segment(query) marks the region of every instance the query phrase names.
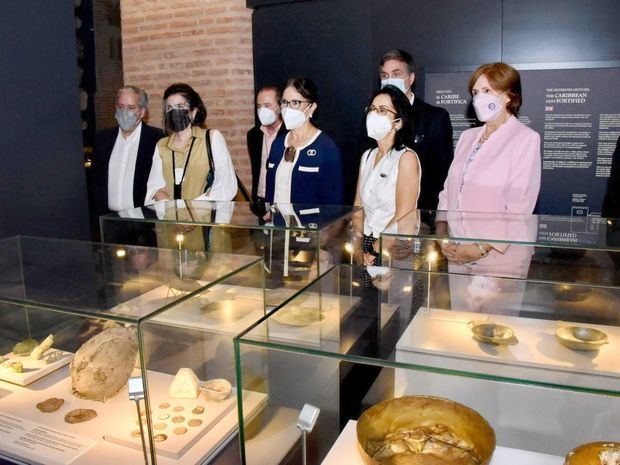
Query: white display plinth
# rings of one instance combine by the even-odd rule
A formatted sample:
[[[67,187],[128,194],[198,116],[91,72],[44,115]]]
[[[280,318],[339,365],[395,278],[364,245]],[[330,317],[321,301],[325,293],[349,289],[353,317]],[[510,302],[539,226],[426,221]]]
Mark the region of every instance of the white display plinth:
[[[620,398],[574,390],[572,386],[619,390],[620,376],[617,371],[620,358],[613,356],[614,348],[620,345],[619,328],[596,326],[609,334],[610,343],[595,353],[570,351],[555,340],[556,322],[496,315],[489,315],[487,320],[512,327],[519,342],[515,345],[495,346],[480,343],[473,339],[467,322],[474,318],[482,319],[488,316],[454,311],[420,309],[397,344],[396,357],[397,362],[469,373],[473,376],[462,376],[401,369],[395,369],[395,395],[431,395],[451,399],[473,408],[486,418],[495,430],[500,444],[518,449],[542,451],[554,455],[562,455],[579,444],[614,437],[617,431],[617,419],[620,414]],[[509,383],[480,379],[480,375],[508,377]],[[567,389],[532,385],[532,381],[570,387]]]
[[[350,420],[345,427],[339,437],[322,463],[322,465],[366,465],[358,449],[356,433],[356,421]],[[562,465],[565,460],[561,457],[507,448],[497,446],[489,465]]]
[[[0,399],[0,414],[22,418],[39,426],[80,438],[84,438],[96,444],[87,443],[80,455],[71,461],[51,461],[49,455],[40,455],[40,451],[35,451],[0,441],[0,454],[29,463],[45,465],[55,464],[96,465],[108,465],[112,463],[143,463],[143,454],[141,450],[103,440],[103,435],[122,432],[125,428],[137,429],[135,403],[129,400],[126,388],[105,403],[78,399],[71,394],[71,381],[66,366],[27,388],[0,383],[0,387],[13,392]],[[201,463],[218,452],[237,431],[238,423],[234,389],[230,399],[231,404],[225,414],[219,416],[219,421],[210,423],[210,428],[192,436],[191,444],[185,448],[181,456],[177,459],[158,453],[157,461],[161,465],[176,464],[191,465]],[[250,418],[258,413],[265,405],[267,398],[265,394],[247,391],[244,400],[244,413],[246,418]],[[95,419],[80,424],[69,424],[64,421],[65,413],[77,408],[90,408],[98,412]],[[44,413],[36,409],[36,404],[51,397],[63,398],[65,402],[58,412]],[[174,376],[150,372],[149,383],[156,383],[155,379],[165,380],[168,385]],[[204,402],[206,409],[213,402]],[[166,432],[172,440],[173,433]],[[168,402],[174,405],[176,399]]]
[[[398,343],[397,350],[418,353],[418,360],[425,360],[433,366],[531,380],[548,383],[598,389],[616,390],[620,381],[620,328],[600,325],[581,325],[595,328],[607,333],[609,342],[596,351],[574,351],[560,344],[554,333],[558,326],[556,321],[429,309],[420,309]],[[468,322],[476,319],[481,319],[508,326],[514,330],[518,344],[498,346],[479,343],[473,338]],[[439,358],[444,359],[441,365],[434,364]]]
[[[44,354],[48,355],[57,352],[61,352],[61,358],[51,363],[47,363],[42,359],[34,360],[27,356],[16,356],[11,353],[4,355],[8,360],[4,363],[20,362],[23,366],[23,372],[19,373],[15,372],[7,366],[0,366],[0,380],[5,381],[22,386],[26,386],[44,377],[50,373],[61,368],[70,363],[73,358],[74,354],[69,352],[59,351],[55,349],[50,349]]]

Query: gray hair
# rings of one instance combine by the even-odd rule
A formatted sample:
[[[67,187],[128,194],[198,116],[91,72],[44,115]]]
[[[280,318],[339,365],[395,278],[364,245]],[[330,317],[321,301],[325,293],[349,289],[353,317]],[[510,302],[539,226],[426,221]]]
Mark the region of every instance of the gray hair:
[[[142,108],[148,108],[148,96],[146,92],[142,89],[138,87],[130,85],[128,85],[120,88],[117,93],[117,99],[120,94],[124,92],[132,92],[138,95],[138,105]]]
[[[380,66],[383,66],[386,62],[390,60],[394,60],[399,61],[405,63],[408,69],[409,73],[416,73],[416,65],[415,61],[411,55],[407,52],[403,50],[399,49],[392,49],[385,53],[382,57],[380,61]]]

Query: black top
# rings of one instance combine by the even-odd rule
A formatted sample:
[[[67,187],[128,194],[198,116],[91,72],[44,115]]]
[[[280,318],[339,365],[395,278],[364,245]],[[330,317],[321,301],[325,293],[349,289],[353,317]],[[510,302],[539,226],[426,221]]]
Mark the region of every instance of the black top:
[[[251,195],[254,202],[257,200],[257,191],[260,172],[260,167],[262,155],[263,138],[264,134],[261,130],[259,126],[255,126],[248,131],[247,136],[247,142],[249,157],[250,157],[252,178],[252,188]],[[286,134],[287,131],[283,122],[278,131],[276,138]]]
[[[93,203],[91,207],[94,211],[96,217],[110,212],[108,208],[108,171],[110,158],[118,135],[119,127],[99,130],[95,138],[95,144],[92,156],[92,165],[91,170],[93,182]],[[147,187],[147,183],[152,164],[153,156],[156,144],[164,135],[163,130],[142,123],[134,176],[133,201],[136,208],[144,205]]]
[[[448,112],[444,109],[430,105],[416,96],[412,106],[413,128],[413,140],[407,145],[416,152],[420,160],[422,173],[420,194],[418,202],[418,209],[436,209],[438,204],[438,195],[443,189],[443,185],[453,158],[453,132]]]

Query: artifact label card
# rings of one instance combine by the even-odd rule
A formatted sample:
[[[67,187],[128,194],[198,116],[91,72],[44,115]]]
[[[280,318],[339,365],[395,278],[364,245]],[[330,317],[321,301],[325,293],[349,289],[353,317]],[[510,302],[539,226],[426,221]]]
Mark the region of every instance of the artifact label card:
[[[34,459],[45,465],[67,465],[96,444],[94,440],[52,428],[12,415],[0,413],[0,441],[3,445],[3,450],[17,457],[26,458],[30,461]]]

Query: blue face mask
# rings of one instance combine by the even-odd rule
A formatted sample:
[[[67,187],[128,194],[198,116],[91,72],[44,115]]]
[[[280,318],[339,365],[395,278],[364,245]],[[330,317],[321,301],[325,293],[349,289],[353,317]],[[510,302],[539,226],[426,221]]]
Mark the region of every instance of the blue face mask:
[[[117,108],[115,113],[115,117],[118,124],[120,128],[124,131],[129,131],[134,129],[139,121],[138,116],[135,112],[125,109]]]
[[[408,90],[405,86],[405,79],[399,78],[387,78],[389,79],[385,79],[381,80],[381,86],[382,88],[386,86],[387,85],[392,85],[396,87],[404,93],[406,94],[406,93],[409,89]]]

